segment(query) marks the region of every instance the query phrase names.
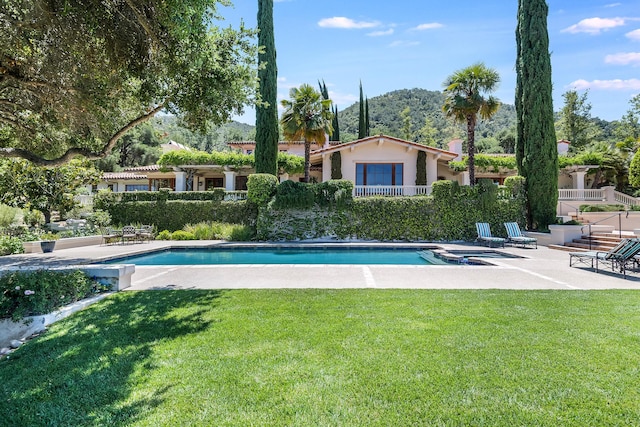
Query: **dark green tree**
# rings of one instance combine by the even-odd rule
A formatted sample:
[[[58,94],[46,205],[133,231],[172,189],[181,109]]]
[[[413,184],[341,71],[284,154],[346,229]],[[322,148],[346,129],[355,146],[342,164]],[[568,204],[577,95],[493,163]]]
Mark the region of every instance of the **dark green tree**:
[[[332,104],[331,107],[331,111],[333,115],[332,122],[333,133],[330,136],[329,141],[340,141],[339,125],[338,120],[338,112],[337,107]],[[320,92],[325,100],[329,100],[329,93],[324,80],[322,82],[318,81]]]
[[[368,98],[369,97],[365,98],[365,133],[367,137],[370,136],[370,125],[369,106]]]
[[[402,124],[402,138],[408,141],[412,141],[414,136],[413,131],[413,125],[411,117],[411,112],[410,107],[407,107],[400,112],[400,116]]]
[[[526,178],[527,206],[527,225],[529,229],[547,229],[549,224],[555,224],[558,194],[558,167],[557,144],[554,126],[551,69],[547,23],[548,7],[545,0],[518,0],[518,20],[516,32],[517,51],[516,66],[517,80],[515,104],[517,117],[516,144],[516,156],[519,174]]]
[[[323,99],[322,94],[318,92],[311,86],[304,83],[300,88],[291,88],[290,93],[290,99],[280,102],[285,109],[281,119],[284,138],[288,141],[295,141],[304,140],[305,154],[304,178],[305,182],[309,182],[310,162],[310,144],[315,141],[318,145],[323,146],[327,134],[332,135],[332,113],[330,109],[331,99]]]
[[[255,156],[256,172],[277,175],[277,159],[279,134],[277,104],[277,69],[273,22],[273,0],[258,0],[258,13],[257,17],[258,29],[258,44],[260,48],[258,55],[258,63],[264,65],[258,70],[259,86],[259,91],[262,103],[256,106],[256,137]]]
[[[416,185],[421,186],[427,185],[426,157],[426,152],[422,151],[418,151],[417,155],[416,174],[416,182],[415,180]]]
[[[362,85],[361,81],[360,84],[359,110],[358,133],[358,139],[365,138],[367,136],[366,131],[366,125],[365,106]]]
[[[466,124],[469,179],[471,187],[475,185],[475,130],[479,115],[481,119],[489,119],[498,111],[500,104],[498,100],[492,96],[484,97],[484,95],[495,90],[500,80],[499,74],[494,69],[488,68],[482,63],[478,63],[457,71],[445,80],[445,98],[443,109],[446,116],[452,118],[457,122]]]
[[[206,130],[209,124],[223,124],[253,99],[256,85],[254,31],[219,27],[216,6],[229,4],[226,0],[168,1],[145,0],[109,1],[95,0],[1,0],[0,25],[3,29],[0,45],[0,157],[21,157],[42,165],[60,165],[79,155],[94,159],[105,157],[128,131],[164,110],[182,118],[182,123],[194,129]]]

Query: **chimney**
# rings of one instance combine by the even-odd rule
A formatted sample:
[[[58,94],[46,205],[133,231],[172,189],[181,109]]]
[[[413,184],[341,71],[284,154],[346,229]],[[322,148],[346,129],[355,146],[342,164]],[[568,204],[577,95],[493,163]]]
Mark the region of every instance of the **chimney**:
[[[558,155],[560,155],[567,154],[569,149],[570,141],[563,139],[558,141],[557,142],[557,149]]]
[[[448,147],[449,151],[450,151],[457,154],[457,158],[453,159],[457,161],[462,160],[462,155],[463,154],[462,147],[463,141],[460,139],[453,139],[455,140],[451,140],[448,144]]]

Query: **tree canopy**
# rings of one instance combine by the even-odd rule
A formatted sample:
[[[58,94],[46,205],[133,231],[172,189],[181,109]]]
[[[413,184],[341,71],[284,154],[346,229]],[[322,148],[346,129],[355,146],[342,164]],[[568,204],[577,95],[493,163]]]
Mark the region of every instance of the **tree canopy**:
[[[241,113],[245,105],[253,100],[256,83],[254,32],[241,25],[238,29],[215,26],[221,18],[215,7],[230,4],[228,0],[159,1],[149,0],[1,0],[0,25],[5,29],[0,40],[0,157],[22,157],[42,165],[62,164],[78,154],[93,159],[105,156],[128,130],[163,110],[178,115],[189,128],[204,130],[208,124],[223,124],[235,113]]]

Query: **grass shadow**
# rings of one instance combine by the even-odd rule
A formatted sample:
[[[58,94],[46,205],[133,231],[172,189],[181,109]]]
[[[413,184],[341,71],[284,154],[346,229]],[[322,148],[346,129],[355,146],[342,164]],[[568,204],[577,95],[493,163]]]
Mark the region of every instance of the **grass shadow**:
[[[155,343],[197,333],[207,329],[213,321],[203,319],[202,315],[218,304],[222,291],[167,291],[163,292],[130,292],[117,294],[52,326],[47,333],[29,342],[0,362],[0,426],[34,426],[45,425],[68,426],[124,426],[136,421],[142,413],[160,405],[164,395],[173,385],[168,384],[148,395],[141,396],[131,395],[135,385],[145,381],[146,372],[154,369],[153,348]]]

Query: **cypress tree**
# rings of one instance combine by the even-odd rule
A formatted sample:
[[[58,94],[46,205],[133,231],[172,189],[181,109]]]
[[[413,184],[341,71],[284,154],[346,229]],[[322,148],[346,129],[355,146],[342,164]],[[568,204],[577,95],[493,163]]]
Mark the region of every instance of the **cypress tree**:
[[[260,85],[259,90],[263,105],[256,105],[256,141],[255,156],[256,172],[277,175],[277,162],[279,134],[277,104],[277,75],[276,54],[273,24],[273,0],[258,0],[258,11],[257,20],[259,32],[258,37],[258,45],[264,48],[258,55],[258,63],[264,63],[266,66],[258,71]]]
[[[555,223],[558,194],[558,167],[557,144],[554,126],[551,71],[547,25],[548,6],[545,0],[518,0],[518,22],[516,32],[517,54],[516,64],[517,82],[515,103],[517,122],[516,156],[519,174],[526,178],[527,201],[527,224],[530,229],[547,229],[549,224]]]
[[[332,124],[333,128],[333,132],[330,138],[330,141],[340,141],[339,121],[338,118],[338,110],[337,106],[333,106],[335,107],[332,107],[333,116],[333,120]]]
[[[365,132],[367,137],[370,136],[370,122],[369,111],[368,96],[365,100]]]
[[[362,84],[360,81],[360,88],[359,111],[359,116],[358,135],[358,139],[361,139],[367,136],[366,133],[365,107],[363,93]]]

